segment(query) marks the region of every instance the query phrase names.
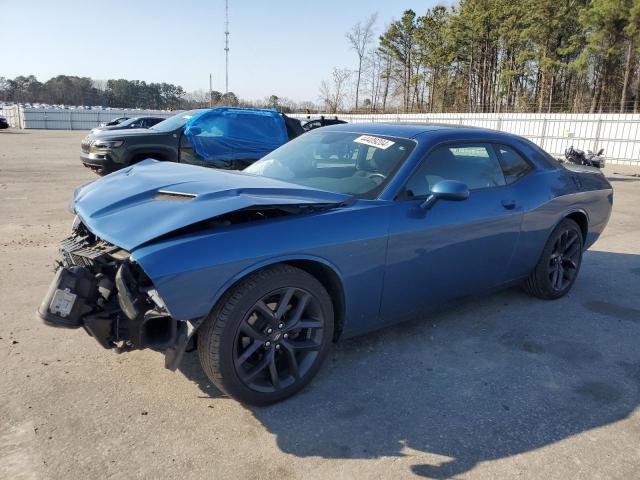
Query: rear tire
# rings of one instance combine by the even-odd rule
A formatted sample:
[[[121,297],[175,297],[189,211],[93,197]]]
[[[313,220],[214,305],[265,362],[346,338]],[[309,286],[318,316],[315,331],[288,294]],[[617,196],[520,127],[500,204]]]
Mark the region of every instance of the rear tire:
[[[546,243],[537,265],[523,285],[525,292],[542,299],[556,299],[560,298],[570,291],[577,277],[581,264],[583,249],[583,242],[582,231],[576,222],[567,218],[562,221],[553,231]]]
[[[326,357],[333,337],[334,317],[331,299],[326,290],[316,278],[304,271],[285,264],[280,264],[256,272],[231,289],[219,302],[198,332],[198,353],[203,369],[212,382],[222,391],[242,402],[253,405],[266,405],[280,401],[299,391],[314,377]]]

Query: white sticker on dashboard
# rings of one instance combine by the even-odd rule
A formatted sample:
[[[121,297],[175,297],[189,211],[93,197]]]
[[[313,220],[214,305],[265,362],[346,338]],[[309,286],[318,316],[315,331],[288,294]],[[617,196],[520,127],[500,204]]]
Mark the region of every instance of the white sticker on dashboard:
[[[394,144],[395,142],[384,138],[368,135],[362,135],[354,140],[354,142],[363,144],[371,146],[385,150]]]

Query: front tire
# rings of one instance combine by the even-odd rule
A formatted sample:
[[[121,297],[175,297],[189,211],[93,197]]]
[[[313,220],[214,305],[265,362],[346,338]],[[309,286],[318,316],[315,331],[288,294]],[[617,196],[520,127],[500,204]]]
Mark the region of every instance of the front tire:
[[[229,291],[219,302],[198,332],[198,351],[201,364],[206,374],[218,388],[242,402],[253,405],[266,405],[280,401],[299,391],[315,376],[327,354],[333,337],[334,315],[331,300],[326,290],[316,278],[304,271],[288,265],[281,264],[261,270],[251,275]]]
[[[577,277],[581,264],[583,249],[583,242],[582,231],[576,222],[570,219],[564,219],[553,231],[546,243],[539,261],[535,268],[523,285],[527,293],[542,299],[558,299],[570,291]]]

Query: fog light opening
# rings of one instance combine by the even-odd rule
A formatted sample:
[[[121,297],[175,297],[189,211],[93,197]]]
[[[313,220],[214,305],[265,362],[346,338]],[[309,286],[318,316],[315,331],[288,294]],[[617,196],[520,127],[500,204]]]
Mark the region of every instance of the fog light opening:
[[[144,320],[141,330],[141,338],[143,346],[158,350],[164,350],[171,346],[175,343],[177,335],[177,322],[173,318],[165,316],[154,316]]]

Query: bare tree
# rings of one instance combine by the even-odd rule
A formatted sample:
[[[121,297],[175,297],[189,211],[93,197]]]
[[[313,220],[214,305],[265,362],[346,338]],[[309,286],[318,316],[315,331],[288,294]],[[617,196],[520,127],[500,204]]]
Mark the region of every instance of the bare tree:
[[[331,86],[327,80],[322,80],[319,89],[319,98],[324,106],[324,110],[330,113],[334,112],[333,99],[333,92]]]
[[[341,109],[346,95],[347,83],[351,75],[351,71],[347,69],[341,69],[334,66],[331,82],[323,80],[320,85],[320,98],[324,105],[328,113],[336,113]]]
[[[92,86],[98,90],[102,92],[106,91],[107,87],[107,81],[105,80],[97,79],[93,79],[92,82]]]
[[[298,110],[305,113],[310,114],[315,112],[319,110],[316,104],[311,101],[303,101],[298,104]]]
[[[392,67],[393,63],[391,53],[388,49],[381,45],[377,48],[382,58],[383,65],[381,67],[381,76],[384,81],[384,88],[381,94],[382,96],[382,112],[385,113],[387,105],[387,101],[389,93],[392,74]]]
[[[375,112],[377,109],[380,91],[381,79],[383,75],[382,68],[382,56],[379,50],[375,49],[371,49],[368,53],[365,59],[366,64],[366,68],[370,77],[369,89],[371,97],[370,96],[371,103],[370,107],[372,112]]]
[[[199,107],[205,107],[209,105],[210,96],[210,92],[199,89],[200,90],[195,90],[191,92],[187,93],[186,98],[187,101]]]
[[[4,100],[3,101],[8,99],[8,92],[10,85],[8,80],[4,77],[0,76],[0,100]]]
[[[356,84],[355,108],[357,111],[359,99],[359,93],[361,78],[363,67],[363,61],[369,45],[373,39],[374,35],[374,28],[377,18],[377,13],[374,13],[362,23],[362,22],[356,23],[349,32],[346,33],[346,37],[350,44],[351,48],[355,51],[358,56],[358,64]]]

